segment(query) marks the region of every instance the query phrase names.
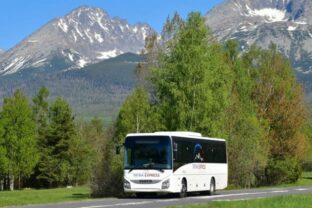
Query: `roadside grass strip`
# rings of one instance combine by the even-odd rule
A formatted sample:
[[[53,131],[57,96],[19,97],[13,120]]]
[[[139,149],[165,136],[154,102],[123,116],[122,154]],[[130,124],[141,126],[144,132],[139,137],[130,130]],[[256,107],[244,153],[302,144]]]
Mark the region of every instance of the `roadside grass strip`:
[[[208,203],[198,204],[179,206],[171,206],[167,208],[312,208],[312,194],[306,194],[304,195],[295,195],[279,196],[267,198],[263,198],[261,197],[256,199],[252,199],[248,200],[247,198],[235,199],[218,199],[218,201],[214,200],[212,202]]]
[[[78,201],[82,200],[89,199],[90,191],[89,187],[83,186],[85,187],[63,188],[49,189],[39,190],[31,189],[12,191],[6,191],[0,192],[0,207],[6,206],[19,205],[42,204],[50,203],[54,203],[70,201]]]

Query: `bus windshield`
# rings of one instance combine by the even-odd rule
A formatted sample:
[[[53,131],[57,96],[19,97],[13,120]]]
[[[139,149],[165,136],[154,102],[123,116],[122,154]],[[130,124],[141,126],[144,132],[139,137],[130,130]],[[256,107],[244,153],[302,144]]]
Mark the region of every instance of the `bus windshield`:
[[[129,170],[140,169],[155,169],[161,171],[165,169],[172,169],[171,145],[170,138],[167,136],[131,136],[126,138],[125,145],[124,168]]]

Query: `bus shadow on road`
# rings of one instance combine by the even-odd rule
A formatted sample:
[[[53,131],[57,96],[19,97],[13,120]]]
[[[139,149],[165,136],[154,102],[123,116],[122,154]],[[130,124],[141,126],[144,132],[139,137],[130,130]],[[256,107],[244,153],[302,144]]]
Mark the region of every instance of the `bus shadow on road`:
[[[126,196],[124,196],[119,198],[126,199],[178,199],[180,198],[178,194],[166,194],[148,193],[140,193],[138,194],[130,194]],[[206,196],[211,196],[206,192],[191,192],[193,193],[188,193],[187,197]]]

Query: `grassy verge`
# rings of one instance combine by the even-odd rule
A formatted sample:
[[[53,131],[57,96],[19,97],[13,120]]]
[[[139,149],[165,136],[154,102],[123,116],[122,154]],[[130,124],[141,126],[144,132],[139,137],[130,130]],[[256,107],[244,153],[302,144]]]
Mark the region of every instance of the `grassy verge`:
[[[263,186],[257,188],[282,188],[286,187],[303,186],[312,186],[312,172],[303,172],[302,176],[301,176],[297,182],[293,183],[288,183],[276,185],[268,186]],[[227,189],[228,190],[233,190],[240,189],[240,187],[233,186],[229,185]]]
[[[55,203],[58,202],[73,201],[87,199],[89,198],[90,188],[86,187],[64,188],[50,189],[38,190],[28,189],[30,190],[12,191],[13,192],[8,191],[0,192],[0,206],[22,205],[33,204]]]
[[[179,206],[169,207],[172,208],[311,208],[312,206],[312,194],[309,194],[305,195],[296,195],[284,196],[261,199],[245,200],[238,201],[216,202],[209,203],[205,204],[201,204],[189,205]]]
[[[283,184],[275,186],[273,187],[285,187],[302,186],[312,186],[312,172],[303,172],[302,176],[301,176],[297,182],[289,184]]]

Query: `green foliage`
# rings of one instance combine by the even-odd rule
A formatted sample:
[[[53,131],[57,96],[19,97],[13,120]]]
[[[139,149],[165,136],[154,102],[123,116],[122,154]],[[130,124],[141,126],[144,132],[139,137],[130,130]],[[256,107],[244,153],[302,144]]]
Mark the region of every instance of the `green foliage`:
[[[92,196],[104,196],[121,195],[122,191],[123,171],[123,166],[122,157],[118,155],[115,155],[115,148],[117,144],[122,144],[127,133],[134,132],[150,132],[157,129],[157,120],[154,112],[150,104],[148,95],[145,89],[141,86],[136,88],[132,94],[128,96],[121,108],[116,123],[116,132],[112,132],[108,133],[112,139],[103,145],[103,154],[100,162],[95,170],[92,186]]]
[[[301,174],[301,170],[300,165],[296,159],[294,158],[287,158],[283,160],[274,160],[272,159],[270,160],[266,169],[266,175],[267,183],[270,184],[275,184],[288,183],[292,183],[296,182],[299,178]]]
[[[49,108],[48,122],[49,124],[47,130],[45,126],[39,126],[39,136],[40,134],[40,130],[45,133],[42,138],[40,143],[41,151],[41,159],[38,165],[38,172],[37,179],[41,180],[41,183],[46,186],[57,186],[70,184],[75,185],[86,182],[90,177],[92,168],[94,164],[95,152],[91,143],[83,132],[77,130],[74,117],[71,108],[67,102],[61,98],[57,98],[51,105]],[[41,100],[39,99],[35,99],[41,96],[41,90],[38,96],[33,99],[36,100]]]
[[[149,98],[147,93],[143,87],[137,87],[134,91],[125,101],[121,108],[116,123],[118,143],[126,136],[126,134],[130,132],[149,132],[157,128],[157,121],[153,118],[153,114],[152,109],[149,102]]]
[[[254,86],[254,82],[247,68],[243,64],[240,58],[237,58],[238,51],[237,47],[237,43],[231,40],[225,44],[225,51],[234,75],[234,81],[232,87],[231,102],[226,111],[227,118],[225,124],[226,126],[228,146],[229,168],[229,183],[243,187],[250,187],[259,184],[259,177],[262,178],[268,157],[268,145],[267,136],[264,123],[257,117],[256,110],[256,106],[252,99],[252,90]]]
[[[112,196],[118,196],[122,195],[122,180],[123,174],[122,161],[120,157],[115,155],[114,150],[116,146],[114,139],[106,142],[101,146],[102,150],[100,160],[96,165],[94,169],[91,184],[91,195],[95,197]],[[107,138],[113,138],[116,134],[113,128],[109,128],[106,133]]]
[[[4,131],[3,120],[4,119],[0,119],[0,181],[5,175],[5,174],[8,170],[8,164],[9,162],[7,156],[7,151],[5,147]],[[0,113],[0,118],[2,118],[1,114]]]
[[[33,106],[30,105],[25,95],[19,90],[16,91],[13,97],[9,97],[4,100],[3,110],[0,114],[0,183],[4,184],[4,188],[8,188],[10,182],[10,189],[13,189],[13,185],[14,180],[18,179],[20,188],[21,182],[28,186],[43,187],[84,184],[90,179],[92,170],[99,159],[99,144],[104,132],[102,121],[95,119],[89,123],[76,123],[70,106],[66,101],[61,98],[57,98],[50,106],[47,100],[49,93],[48,88],[42,87],[36,96],[33,97]],[[94,136],[93,132],[96,132],[96,137],[89,139]]]
[[[70,144],[74,139],[76,135],[74,122],[74,118],[71,111],[70,107],[62,98],[57,98],[52,104],[49,110],[49,118],[50,122],[48,134],[42,144],[43,153],[42,157],[43,161],[39,165],[39,170],[41,173],[37,178],[48,181],[50,186],[55,185],[59,185],[65,183],[69,183],[70,179],[71,179],[69,175],[70,171]]]
[[[254,84],[252,88],[252,94],[251,99],[256,105],[257,118],[265,122],[263,129],[266,131],[268,139],[270,164],[269,162],[266,172],[271,172],[274,176],[274,180],[270,178],[270,174],[266,174],[266,181],[270,183],[278,183],[297,180],[301,170],[297,166],[300,161],[304,159],[307,149],[307,138],[303,131],[302,131],[307,122],[307,108],[306,108],[301,87],[296,81],[291,67],[287,60],[275,50],[276,48],[273,44],[269,50],[262,50],[254,47],[242,57],[244,66],[248,71]],[[283,173],[282,169],[278,177],[278,171],[273,170],[280,170],[283,165],[289,168],[290,173]]]
[[[94,167],[95,163],[96,153],[86,138],[77,135],[77,136],[72,139],[69,150],[70,166],[70,180],[71,184],[78,186],[80,184],[84,184],[88,181],[91,176],[92,170]]]
[[[231,77],[229,69],[224,63],[225,61],[221,48],[210,39],[212,39],[202,17],[197,13],[191,13],[186,22],[182,25],[172,41],[170,43],[167,50],[163,53],[159,62],[159,66],[154,72],[153,81],[156,91],[159,111],[161,115],[161,121],[168,130],[185,130],[198,131],[208,135],[220,136],[224,134],[223,128],[224,110],[228,104],[229,91],[231,83]]]
[[[16,90],[13,97],[9,97],[4,100],[3,110],[1,114],[1,122],[3,130],[3,134],[0,138],[0,141],[2,141],[1,152],[6,154],[6,159],[4,167],[4,174],[8,174],[9,176],[18,178],[23,177],[28,177],[32,173],[33,169],[36,164],[38,160],[38,152],[36,140],[36,136],[35,123],[33,119],[33,115],[31,106],[28,101],[25,95],[19,90]]]

